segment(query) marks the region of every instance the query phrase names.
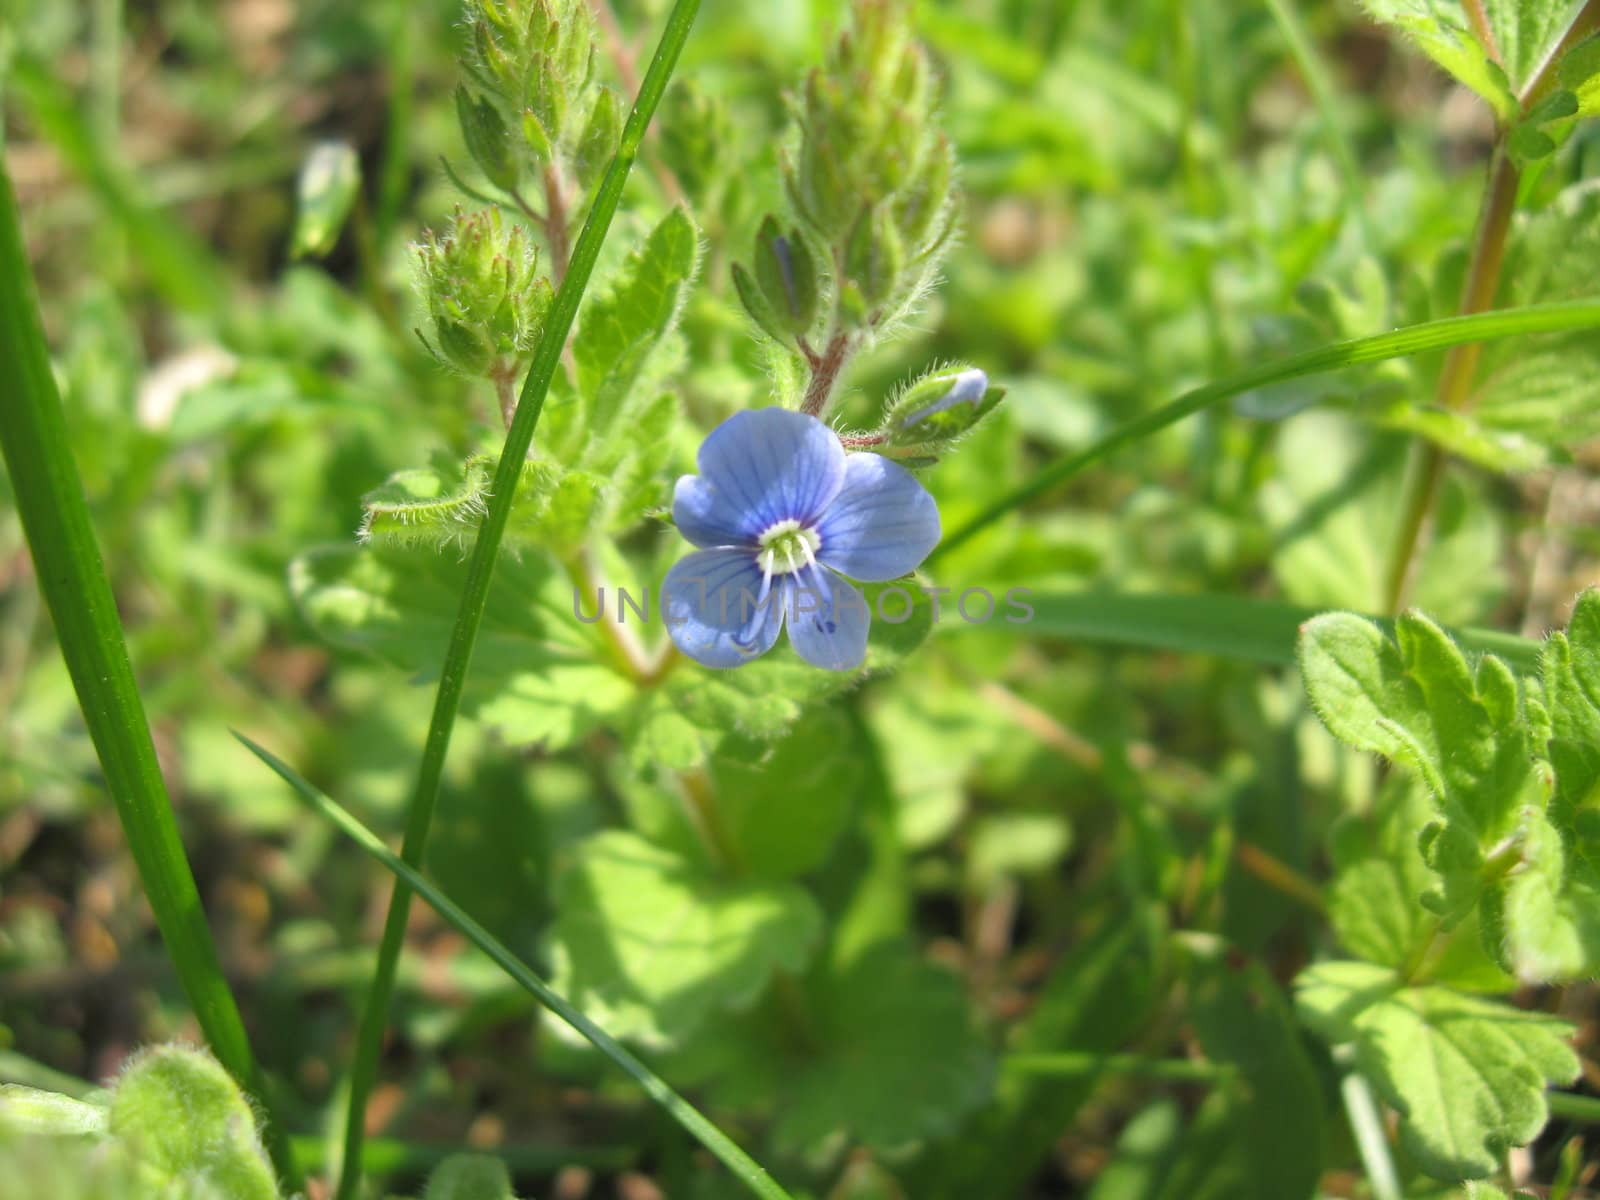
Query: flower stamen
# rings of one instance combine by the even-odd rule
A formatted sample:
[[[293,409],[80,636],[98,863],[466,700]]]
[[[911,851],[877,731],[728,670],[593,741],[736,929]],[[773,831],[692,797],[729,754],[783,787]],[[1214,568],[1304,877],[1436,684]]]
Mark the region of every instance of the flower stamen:
[[[758,539],[757,563],[768,582],[773,575],[795,574],[808,565],[815,566],[817,552],[821,546],[821,538],[814,528],[804,527],[796,519],[786,519],[774,523],[761,533]]]

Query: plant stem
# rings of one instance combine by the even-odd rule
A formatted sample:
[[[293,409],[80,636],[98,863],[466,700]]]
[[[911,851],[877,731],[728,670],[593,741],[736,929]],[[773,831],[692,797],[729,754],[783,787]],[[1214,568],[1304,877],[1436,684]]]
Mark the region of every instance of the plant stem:
[[[595,194],[591,210],[575,246],[569,268],[554,298],[497,466],[489,506],[479,530],[445,658],[402,843],[402,860],[413,867],[422,861],[457,712],[500,545],[509,518],[517,481],[549,388],[641,142],[686,41],[700,0],[676,0],[613,158]],[[412,891],[403,874],[394,884],[373,980],[363,1008],[351,1078],[342,1167],[335,1200],[353,1200],[359,1181],[366,1103],[374,1083]]]
[[[268,1098],[237,1007],[223,973],[194,878],[183,847],[129,659],[115,599],[100,556],[46,347],[9,177],[0,162],[0,362],[11,363],[0,418],[0,443],[39,585],[143,887],[185,993],[218,1060],[265,1109]],[[298,1182],[284,1129],[269,1113],[265,1132],[276,1169],[293,1188]]]
[[[819,417],[825,412],[844,366],[852,349],[851,338],[847,332],[840,330],[833,332],[822,354],[806,353],[813,372],[802,405],[802,412]]]
[[[1554,1116],[1591,1124],[1600,1124],[1600,1097],[1586,1096],[1563,1092],[1550,1092],[1547,1097],[1550,1113]]]
[[[546,205],[544,217],[544,227],[551,257],[550,268],[552,280],[559,286],[566,274],[570,252],[568,225],[571,219],[564,187],[559,170],[553,163],[544,168],[543,177]]]
[[[1511,220],[1521,173],[1502,144],[1495,152],[1485,186],[1471,258],[1460,304],[1460,315],[1470,315],[1491,310],[1500,282]],[[1412,562],[1442,477],[1443,453],[1434,442],[1425,440],[1416,444],[1408,468],[1400,521],[1385,572],[1385,611],[1394,614],[1404,605]],[[1444,408],[1458,410],[1466,407],[1482,349],[1481,342],[1455,346],[1447,355],[1438,380],[1435,403]]]
[[[720,1130],[629,1051],[578,1010],[410,864],[397,855],[358,820],[265,749],[236,733],[240,741],[285,780],[308,805],[325,817],[361,849],[391,871],[411,891],[419,893],[442,918],[487,955],[530,994],[590,1042],[639,1084],[643,1091],[728,1168],[761,1200],[793,1200],[768,1173]]]
[[[1459,310],[1461,316],[1490,311],[1499,291],[1510,226],[1514,214],[1521,173],[1508,151],[1509,129],[1502,123],[1490,164]],[[1443,477],[1444,453],[1431,439],[1414,443],[1408,462],[1400,516],[1385,570],[1385,612],[1396,614],[1405,606],[1416,556]],[[1526,84],[1517,102],[1522,113],[1530,111],[1556,82],[1558,63],[1566,51],[1600,26],[1600,0],[1589,0]],[[1446,358],[1437,383],[1436,404],[1451,411],[1467,407],[1482,348],[1476,343],[1454,348]],[[1491,59],[1498,63],[1501,58],[1481,0],[1464,0],[1472,30]]]
[[[1424,323],[1381,334],[1339,342],[1256,366],[1226,379],[1203,385],[1152,411],[1128,421],[1091,446],[1048,465],[1023,484],[990,505],[944,539],[927,561],[948,553],[995,522],[1110,454],[1185,418],[1245,392],[1277,382],[1340,369],[1357,364],[1400,358],[1471,342],[1492,340],[1523,334],[1600,327],[1600,300],[1595,299],[1482,313]]]
[[[1131,1075],[1171,1082],[1217,1083],[1232,1076],[1232,1068],[1214,1063],[1175,1059],[1155,1059],[1133,1054],[1068,1053],[1021,1053],[1008,1055],[1002,1061],[1003,1069],[1009,1073],[1046,1077],[1076,1077],[1109,1074]]]
[[[1342,1077],[1340,1086],[1347,1117],[1375,1200],[1402,1200],[1403,1195],[1389,1146],[1383,1120],[1369,1086],[1362,1076],[1351,1070]]]

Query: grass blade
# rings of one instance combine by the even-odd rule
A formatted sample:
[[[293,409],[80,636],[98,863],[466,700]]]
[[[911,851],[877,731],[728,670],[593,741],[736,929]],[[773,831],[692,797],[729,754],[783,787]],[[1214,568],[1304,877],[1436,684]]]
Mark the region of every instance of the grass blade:
[[[448,923],[481,950],[548,1009],[584,1037],[640,1085],[644,1092],[738,1177],[754,1195],[766,1200],[793,1200],[765,1171],[707,1118],[675,1092],[646,1065],[571,1004],[417,870],[389,848],[353,816],[273,754],[237,732],[235,736],[294,789],[299,797],[424,899]]]
[[[10,363],[0,415],[0,442],[43,598],[52,616],[58,641],[144,889],[184,991],[218,1060],[260,1104],[267,1099],[237,1006],[222,971],[193,876],[183,848],[129,660],[116,605],[94,535],[84,490],[71,453],[65,418],[50,365],[9,177],[0,163],[0,362]],[[288,1182],[296,1181],[283,1127],[268,1118],[265,1133],[277,1169]]]
[[[1117,450],[1207,408],[1243,393],[1288,379],[1339,370],[1350,366],[1410,356],[1448,347],[1533,333],[1566,331],[1600,327],[1600,300],[1587,300],[1496,311],[1429,322],[1383,334],[1349,340],[1273,361],[1193,390],[1167,404],[1122,425],[1095,444],[1050,464],[1022,485],[988,507],[944,539],[929,561],[953,550],[1001,518]]]
[[[1032,637],[1045,636],[1076,641],[1215,655],[1272,665],[1293,665],[1300,625],[1325,609],[1308,608],[1279,601],[1237,595],[1086,592],[1032,595],[1028,600],[1035,612],[1032,620],[1011,627]],[[1521,672],[1537,670],[1541,642],[1492,630],[1451,628],[1448,632],[1466,650],[1497,655]],[[1388,632],[1393,621],[1372,617]],[[984,628],[960,623],[954,628]]]
[[[405,862],[414,865],[422,861],[453,728],[502,537],[508,521],[520,471],[583,294],[591,276],[649,122],[665,90],[698,10],[700,0],[676,0],[622,133],[618,148],[596,192],[564,277],[551,306],[498,462],[488,507],[477,536],[445,658],[400,852]],[[366,1102],[373,1085],[409,909],[410,893],[404,874],[395,883],[379,949],[377,965],[362,1014],[351,1077],[342,1166],[335,1200],[353,1200],[359,1180]]]

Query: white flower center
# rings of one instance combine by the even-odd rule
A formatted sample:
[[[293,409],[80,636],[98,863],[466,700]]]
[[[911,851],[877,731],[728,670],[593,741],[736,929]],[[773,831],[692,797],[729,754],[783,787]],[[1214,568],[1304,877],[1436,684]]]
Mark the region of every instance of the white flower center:
[[[815,565],[817,551],[821,548],[821,538],[814,529],[802,527],[798,520],[787,519],[775,523],[759,535],[757,562],[766,577],[794,573],[808,565]]]

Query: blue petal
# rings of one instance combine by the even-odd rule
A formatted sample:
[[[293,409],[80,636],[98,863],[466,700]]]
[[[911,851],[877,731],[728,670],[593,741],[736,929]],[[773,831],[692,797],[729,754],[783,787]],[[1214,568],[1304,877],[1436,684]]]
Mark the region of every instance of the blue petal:
[[[746,514],[704,476],[686,476],[679,477],[675,488],[672,510],[675,524],[684,537],[697,547],[708,548],[744,545],[754,546],[758,535],[764,527],[756,519]]]
[[[663,584],[661,609],[673,641],[684,654],[705,666],[722,669],[740,666],[771,649],[784,622],[782,596],[763,592],[763,576],[749,550],[697,550],[671,567]]]
[[[816,528],[822,542],[816,554],[820,562],[851,578],[869,582],[880,582],[902,577],[917,568],[937,544],[941,534],[938,507],[931,494],[905,469],[876,454],[856,453],[848,456],[843,488]]]
[[[819,517],[838,494],[845,475],[845,452],[836,434],[821,421],[805,414],[776,407],[738,412],[718,426],[704,441],[697,456],[703,477],[727,503],[718,510],[739,512],[741,529],[750,539],[778,521],[793,519],[807,525]]]
[[[847,581],[822,568],[814,567],[782,579],[790,639],[801,658],[815,666],[832,670],[854,670],[864,661],[871,614],[862,593]]]

